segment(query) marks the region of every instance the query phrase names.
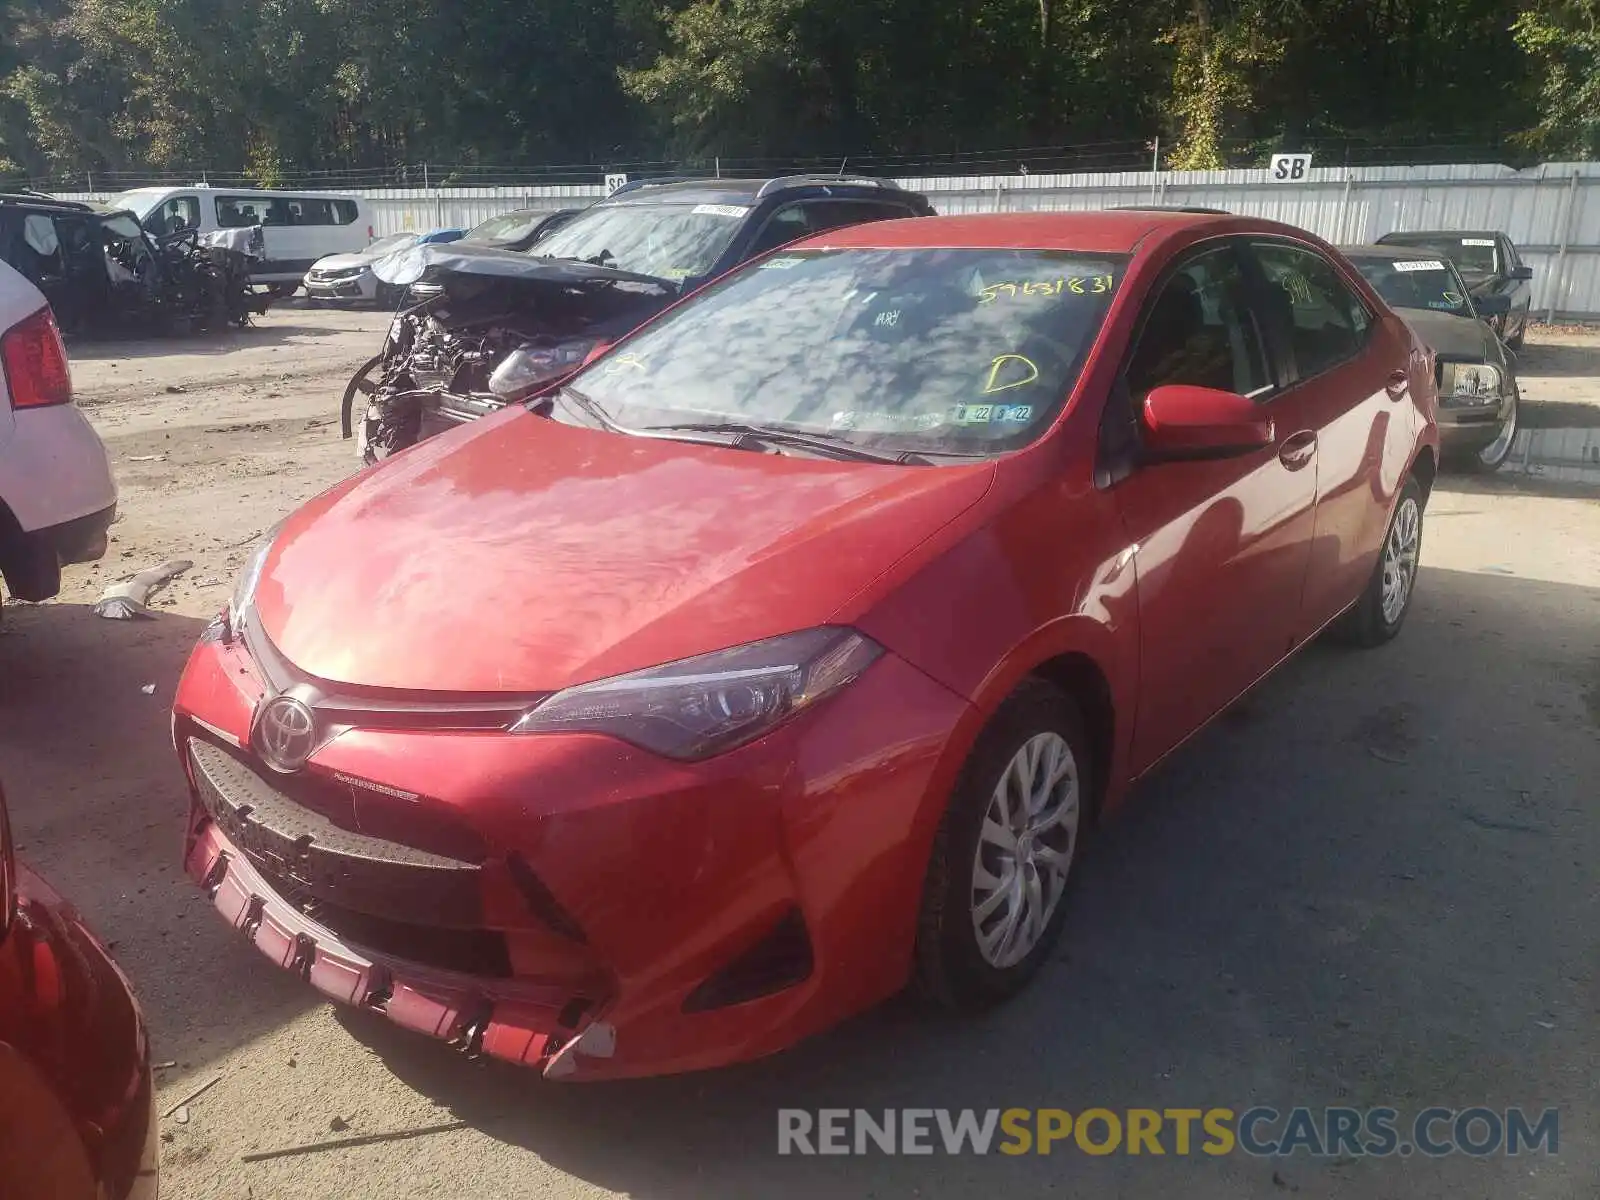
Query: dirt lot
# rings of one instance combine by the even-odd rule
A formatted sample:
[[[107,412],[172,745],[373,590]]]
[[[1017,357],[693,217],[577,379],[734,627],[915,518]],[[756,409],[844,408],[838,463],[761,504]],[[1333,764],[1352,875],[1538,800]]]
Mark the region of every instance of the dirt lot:
[[[947,1022],[898,1002],[775,1060],[703,1077],[593,1087],[549,1085],[530,1073],[462,1061],[443,1048],[325,1004],[228,933],[183,877],[178,860],[183,800],[166,718],[187,647],[224,598],[255,534],[357,465],[336,424],[345,378],[380,343],[384,316],[289,309],[221,342],[75,347],[79,394],[115,457],[124,511],[103,565],[74,571],[57,603],[8,606],[0,653],[0,765],[25,855],[83,907],[135,980],[151,1022],[163,1107],[218,1073],[186,1125],[164,1122],[165,1197],[648,1197],[969,1196],[1082,1193],[1126,1197],[1587,1198],[1600,1178],[1600,789],[1600,492],[1530,474],[1442,482],[1429,512],[1419,607],[1396,645],[1364,656],[1317,645],[1168,764],[1139,794],[1090,857],[1059,962],[1023,999],[978,1021]],[[775,1155],[777,1107],[1247,1107],[1252,1104],[1560,1108],[1559,1157],[1402,1160],[1109,1157],[781,1159]],[[1600,435],[1600,336],[1541,330],[1523,365],[1530,424]],[[104,581],[175,556],[195,561],[150,623],[99,621],[88,609]],[[388,1133],[405,1136],[247,1162],[241,1156]]]

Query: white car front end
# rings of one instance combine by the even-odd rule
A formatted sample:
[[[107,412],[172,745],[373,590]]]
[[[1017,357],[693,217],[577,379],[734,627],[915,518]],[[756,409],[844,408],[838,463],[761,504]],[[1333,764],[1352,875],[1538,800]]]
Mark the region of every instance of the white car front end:
[[[314,264],[302,281],[307,296],[313,299],[352,302],[373,302],[377,299],[378,283],[372,271],[373,259],[365,254],[339,254],[325,257]]]

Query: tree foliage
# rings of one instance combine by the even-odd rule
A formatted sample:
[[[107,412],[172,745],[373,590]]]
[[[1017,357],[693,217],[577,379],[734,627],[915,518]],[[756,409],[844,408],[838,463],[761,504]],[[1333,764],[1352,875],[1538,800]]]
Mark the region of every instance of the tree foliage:
[[[447,164],[601,163],[666,157],[961,156],[1002,147],[1117,146],[1122,155],[1159,136],[1174,167],[1218,167],[1250,153],[1313,142],[1460,144],[1554,154],[1591,154],[1600,144],[1600,0],[1236,0],[732,0],[106,0],[0,0],[0,171],[45,176],[209,168],[274,181],[314,171]]]

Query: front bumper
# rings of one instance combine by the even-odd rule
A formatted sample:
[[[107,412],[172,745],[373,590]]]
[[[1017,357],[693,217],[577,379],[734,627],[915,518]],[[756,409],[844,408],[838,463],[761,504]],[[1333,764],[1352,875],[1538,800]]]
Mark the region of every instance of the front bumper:
[[[923,877],[947,782],[942,754],[967,704],[902,660],[887,655],[845,691],[753,744],[701,764],[673,763],[602,737],[354,728],[333,739],[295,776],[276,775],[249,751],[253,714],[268,690],[245,648],[208,637],[197,647],[178,689],[173,734],[192,788],[186,866],[225,918],[261,951],[336,1001],[382,1011],[396,1023],[477,1053],[538,1067],[549,1078],[601,1079],[702,1069],[773,1053],[896,992],[908,978]]]
[[[1479,405],[1463,405],[1441,401],[1437,418],[1442,450],[1448,454],[1476,453],[1489,446],[1499,437],[1505,422],[1511,417],[1515,403],[1514,396],[1508,395],[1495,404]]]
[[[302,283],[307,296],[314,299],[352,301],[371,301],[376,298],[377,284],[375,276],[369,270],[355,276],[332,279],[321,279],[308,274]]]

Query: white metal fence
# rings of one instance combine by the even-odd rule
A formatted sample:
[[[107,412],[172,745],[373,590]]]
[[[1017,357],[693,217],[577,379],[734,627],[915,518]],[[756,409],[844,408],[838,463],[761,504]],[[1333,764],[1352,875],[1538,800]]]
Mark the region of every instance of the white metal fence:
[[[1535,311],[1570,318],[1600,318],[1600,163],[1553,163],[1522,171],[1491,165],[1400,167],[1314,168],[1302,183],[1276,183],[1264,169],[1199,172],[1142,172],[913,178],[900,179],[901,185],[925,193],[940,213],[1008,211],[1077,211],[1132,204],[1203,206],[1274,219],[1307,229],[1337,243],[1369,242],[1387,231],[1407,229],[1495,229],[1507,232],[1534,270]],[[555,209],[585,205],[603,196],[599,182],[593,185],[386,189],[358,192],[370,205],[376,234],[441,227],[469,227],[495,214],[517,208]],[[82,194],[73,199],[105,199],[103,195]]]

